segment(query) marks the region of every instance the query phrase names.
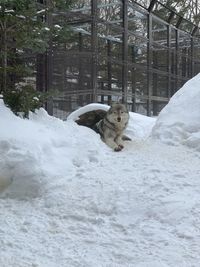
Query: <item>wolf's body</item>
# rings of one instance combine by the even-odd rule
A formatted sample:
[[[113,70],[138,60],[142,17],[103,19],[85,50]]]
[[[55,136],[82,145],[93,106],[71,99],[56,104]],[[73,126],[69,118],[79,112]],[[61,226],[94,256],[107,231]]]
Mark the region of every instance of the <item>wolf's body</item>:
[[[118,103],[114,103],[111,107],[106,114],[104,118],[97,123],[94,128],[94,130],[100,134],[103,141],[110,147],[116,151],[118,151],[122,150],[124,146],[122,138],[123,136],[123,132],[127,126],[129,118],[129,113],[125,105]]]

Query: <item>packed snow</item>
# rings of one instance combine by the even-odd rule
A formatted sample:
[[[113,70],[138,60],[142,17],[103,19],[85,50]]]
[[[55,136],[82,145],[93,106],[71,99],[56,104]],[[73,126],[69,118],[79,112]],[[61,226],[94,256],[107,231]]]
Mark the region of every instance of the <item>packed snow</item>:
[[[157,118],[150,118],[130,112],[130,121],[126,133],[133,141],[126,142],[124,150],[120,152],[114,152],[102,142],[98,134],[88,128],[78,125],[73,121],[84,112],[99,108],[107,110],[108,106],[96,104],[87,105],[71,114],[66,122],[48,115],[43,108],[31,114],[29,120],[17,117],[0,101],[0,244],[0,267],[106,267],[198,267],[200,260],[199,246],[200,242],[200,167],[199,139],[200,131],[200,107],[198,103],[200,92],[200,76],[198,75],[191,80],[172,98],[170,102]]]

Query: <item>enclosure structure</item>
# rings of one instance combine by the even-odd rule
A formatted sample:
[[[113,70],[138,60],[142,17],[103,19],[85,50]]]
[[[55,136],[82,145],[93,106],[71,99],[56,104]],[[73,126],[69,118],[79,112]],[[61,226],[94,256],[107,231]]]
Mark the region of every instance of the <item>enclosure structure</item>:
[[[139,3],[142,1],[124,0],[83,0],[74,2],[72,9],[66,12],[55,13],[49,18],[49,22],[59,28],[59,20],[66,20],[69,26],[70,32],[67,42],[56,44],[51,41],[46,59],[40,67],[40,74],[37,78],[38,89],[57,90],[58,94],[48,106],[49,113],[62,118],[71,111],[90,102],[108,103],[112,101],[121,100],[128,104],[130,110],[151,116],[157,115],[175,92],[189,79],[200,71],[200,32],[198,26],[180,16],[157,0],[145,1],[143,6]],[[41,71],[45,68],[45,72],[41,77]]]

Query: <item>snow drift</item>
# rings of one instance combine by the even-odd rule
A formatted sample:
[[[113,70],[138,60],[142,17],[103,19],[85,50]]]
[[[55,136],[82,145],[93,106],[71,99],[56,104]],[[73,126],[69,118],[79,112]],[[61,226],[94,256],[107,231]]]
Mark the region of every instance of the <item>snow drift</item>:
[[[161,112],[158,117],[155,125],[152,131],[152,137],[157,138],[166,143],[171,144],[184,144],[196,149],[200,151],[200,73],[192,79],[185,83],[185,85],[173,96],[169,102]]]
[[[72,121],[66,122],[50,116],[47,113],[43,108],[30,115],[30,119],[23,119],[16,116],[4,105],[2,99],[0,102],[0,123],[1,127],[0,134],[0,155],[3,155],[0,159],[0,190],[11,183],[11,185],[7,191],[6,194],[10,196],[23,198],[32,196],[37,197],[43,187],[42,183],[46,183],[45,177],[49,174],[59,175],[63,173],[68,173],[73,167],[74,162],[84,162],[87,158],[88,151],[84,148],[87,143],[87,149],[92,150],[94,146],[94,142],[97,149],[102,145],[100,138],[91,130],[85,127],[81,127]]]

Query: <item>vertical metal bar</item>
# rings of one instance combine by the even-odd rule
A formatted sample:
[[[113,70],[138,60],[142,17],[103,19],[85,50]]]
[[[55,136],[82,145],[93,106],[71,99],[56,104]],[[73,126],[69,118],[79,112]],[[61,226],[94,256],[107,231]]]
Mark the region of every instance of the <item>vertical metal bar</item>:
[[[189,77],[193,77],[195,75],[194,64],[195,64],[194,61],[194,41],[195,35],[199,28],[197,27],[199,26],[194,26],[194,27],[191,34],[191,71],[190,75],[192,75]],[[197,5],[197,2],[196,3]]]
[[[182,83],[182,71],[181,64],[182,54],[180,53],[180,49],[179,47],[180,41],[179,37],[180,33],[179,29],[178,29],[181,24],[183,20],[182,16],[181,18],[180,16],[176,24],[177,32],[177,37],[176,35],[177,39],[177,86],[176,91],[178,90]]]
[[[101,94],[101,103],[105,104],[104,103],[104,96],[102,92]],[[103,93],[104,86],[104,82],[102,80],[101,85],[101,90]]]
[[[40,53],[36,55],[36,89],[43,92],[47,90],[46,79],[46,70],[47,72],[46,65],[47,51],[41,54],[42,53]],[[38,19],[42,21],[45,19],[42,16],[38,18]],[[48,4],[42,0],[40,2],[40,3],[46,5]],[[47,17],[45,18],[47,21]]]
[[[156,96],[157,96],[158,92],[158,75],[157,73],[153,73],[152,76],[152,94]],[[157,116],[158,114],[158,104],[155,100],[152,104],[152,108],[153,116]]]
[[[81,90],[84,90],[83,85],[84,87],[83,82],[83,77],[84,73],[83,64],[83,58],[81,57],[81,53],[83,49],[83,38],[82,33],[79,33],[79,55],[78,59],[79,63],[78,70],[79,68],[78,81],[78,89],[81,94]],[[84,103],[83,102],[83,95],[79,94],[81,95],[77,96],[78,99],[78,103],[81,107]]]
[[[167,41],[168,53],[167,51],[168,55],[167,61],[168,67],[167,65],[168,76],[168,80],[167,91],[168,89],[167,95],[170,100],[171,94],[171,74],[172,68],[171,53],[171,27],[169,24],[167,27]]]
[[[108,76],[108,90],[111,91],[112,89],[112,71],[111,56],[111,41],[109,40],[107,40],[107,68],[108,74],[107,72]],[[111,95],[109,95],[108,98],[108,103],[111,103]]]
[[[122,95],[123,93],[122,101],[123,103],[127,103],[127,89],[128,71],[128,33],[128,0],[123,0],[122,3],[122,12],[123,30],[123,37],[122,58],[123,62],[122,73]]]
[[[92,76],[92,87],[93,93],[92,100],[93,102],[97,102],[97,97],[98,99],[97,93],[97,89],[98,85],[97,81],[97,77],[98,51],[98,46],[97,27],[97,0],[91,0],[91,13],[92,17],[91,30],[91,36],[92,54],[92,68],[91,72]]]
[[[134,67],[132,67],[131,74],[132,90],[132,111],[135,112],[136,110],[136,77],[135,79],[136,73],[136,68]],[[132,46],[131,50],[132,49],[131,53],[132,55],[132,63],[135,63],[135,46]]]
[[[52,60],[53,46],[52,41],[52,37],[50,37],[49,44],[49,46],[46,53],[46,62],[45,60],[46,68],[46,74],[45,81],[46,79],[45,87],[45,91],[50,91],[52,88],[52,77],[53,75]],[[47,102],[46,107],[47,110],[50,115],[53,115],[53,99],[49,99]],[[48,24],[52,29],[52,27],[53,21],[51,12],[50,14],[49,12],[46,19]],[[46,0],[46,3],[47,7],[51,7],[51,2],[50,0]]]
[[[192,35],[191,40],[191,72],[190,76],[193,77],[194,75],[194,39]]]
[[[181,79],[180,74],[180,58],[179,43],[179,31],[177,28],[176,33],[176,78],[177,76],[176,81],[176,92],[179,88],[180,84],[180,77]]]
[[[147,109],[147,115],[150,116],[151,116],[151,104],[152,104],[151,100],[152,94],[152,16],[150,12],[148,15],[148,38],[147,55],[147,88],[148,92]]]
[[[47,90],[45,88],[46,85],[45,84],[46,81],[45,80],[46,75],[45,77],[45,73],[44,71],[46,67],[45,63],[46,59],[46,55],[44,54],[38,54],[36,57],[36,87],[37,91],[43,91]]]

